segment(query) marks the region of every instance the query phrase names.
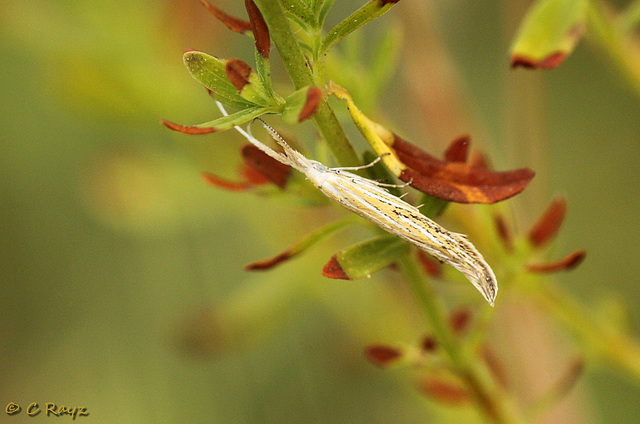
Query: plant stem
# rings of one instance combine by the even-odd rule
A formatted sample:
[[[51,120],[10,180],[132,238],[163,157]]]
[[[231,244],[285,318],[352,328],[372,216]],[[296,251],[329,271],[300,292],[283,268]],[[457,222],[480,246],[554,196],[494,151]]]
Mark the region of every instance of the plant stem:
[[[537,286],[531,290],[548,310],[561,320],[582,342],[586,351],[590,351],[618,366],[623,370],[631,373],[640,382],[640,345],[633,339],[617,331],[607,328],[595,319],[591,318],[590,314],[569,295],[555,285],[549,283]]]
[[[434,336],[448,358],[453,369],[464,382],[475,400],[478,408],[486,418],[496,423],[521,423],[525,422],[513,403],[497,385],[485,364],[477,358],[474,352],[464,347],[452,332],[448,323],[446,310],[435,294],[430,285],[426,284],[414,255],[405,255],[398,263],[418,305],[425,317]]]
[[[618,68],[620,72],[627,80],[637,95],[640,96],[640,66],[638,66],[638,55],[631,45],[624,40],[624,35],[614,24],[613,20],[609,18],[598,1],[590,1],[587,11],[587,16],[589,27],[588,35],[609,57],[613,64]]]
[[[293,83],[296,90],[309,86],[316,85],[324,89],[324,81],[316,82],[308,61],[299,45],[279,0],[255,0],[268,26],[270,35],[278,50],[288,74]],[[327,143],[329,148],[340,166],[353,166],[361,163],[357,154],[348,140],[344,131],[326,99],[319,107],[313,119],[320,133]]]

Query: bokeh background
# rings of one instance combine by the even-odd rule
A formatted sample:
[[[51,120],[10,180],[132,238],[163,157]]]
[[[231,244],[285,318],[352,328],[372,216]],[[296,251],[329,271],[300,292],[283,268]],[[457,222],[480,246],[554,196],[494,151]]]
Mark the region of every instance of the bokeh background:
[[[444,408],[415,391],[416,370],[379,370],[366,361],[361,352],[369,342],[412,343],[426,331],[410,297],[387,270],[369,280],[350,282],[323,279],[319,269],[335,251],[362,238],[354,230],[322,243],[304,256],[268,273],[247,273],[244,264],[274,255],[309,231],[342,214],[334,209],[312,210],[296,203],[214,189],[200,181],[201,170],[234,178],[239,159],[240,139],[234,134],[186,137],[158,125],[161,118],[190,125],[218,117],[213,102],[182,65],[181,52],[190,48],[253,63],[252,42],[217,23],[196,0],[0,1],[0,404],[33,402],[86,407],[91,414],[77,421],[108,423],[415,423],[477,422],[472,411]],[[589,258],[575,271],[559,276],[560,283],[588,305],[608,299],[623,299],[633,332],[640,322],[640,227],[638,223],[640,172],[640,101],[602,55],[585,40],[557,70],[543,73],[509,69],[508,46],[529,2],[403,0],[381,19],[367,26],[364,48],[384,31],[395,30],[403,35],[397,71],[374,110],[399,133],[437,154],[457,135],[469,132],[500,169],[530,166],[538,172],[526,194],[508,202],[523,230],[556,194],[567,197],[569,214],[554,251],[558,255],[585,247]],[[580,354],[565,331],[526,308],[511,316],[505,307],[499,352],[524,398],[555,379],[565,359]],[[639,383],[599,364],[591,363],[568,401],[546,422],[637,423],[640,416]],[[330,20],[335,23],[363,2],[337,1]],[[243,17],[242,2],[217,2],[224,10]],[[287,81],[273,57],[277,83],[286,91]],[[24,413],[1,422],[27,422]],[[297,134],[314,134],[308,122]]]

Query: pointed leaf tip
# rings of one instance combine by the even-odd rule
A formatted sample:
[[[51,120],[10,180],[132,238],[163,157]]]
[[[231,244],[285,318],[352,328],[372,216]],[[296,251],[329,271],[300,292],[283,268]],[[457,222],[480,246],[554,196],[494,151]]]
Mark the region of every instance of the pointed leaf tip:
[[[279,254],[272,258],[260,261],[253,262],[245,266],[245,270],[255,271],[259,271],[268,270],[291,258],[292,256],[290,249],[287,250]]]
[[[460,383],[452,378],[441,377],[437,376],[430,376],[422,379],[419,383],[419,389],[426,395],[438,401],[451,405],[461,405],[467,403],[470,399],[470,394]]]
[[[559,66],[573,50],[583,35],[586,23],[587,7],[587,0],[536,0],[532,5],[520,26],[511,50],[511,64],[513,68],[517,67],[551,69]]]
[[[268,28],[261,12],[254,2],[253,0],[245,0],[245,7],[249,16],[251,28],[255,39],[255,45],[257,50],[263,57],[268,58],[270,53],[270,37]]]
[[[541,264],[532,264],[527,266],[527,268],[530,272],[539,273],[547,273],[559,271],[568,271],[573,269],[579,265],[586,258],[586,251],[582,249],[573,252],[558,261]]]
[[[557,52],[549,55],[540,59],[535,59],[528,57],[517,55],[513,55],[511,62],[511,67],[514,68],[521,67],[529,69],[534,69],[538,68],[543,69],[552,69],[558,66],[566,59],[567,53]]]
[[[531,244],[535,247],[541,247],[554,238],[563,223],[566,213],[567,208],[566,199],[559,197],[552,201],[544,212],[540,216],[532,226],[528,234],[528,238]]]
[[[366,347],[365,351],[365,355],[370,362],[380,367],[386,367],[390,365],[394,362],[398,360],[402,355],[401,350],[386,345],[380,344],[373,344]]]
[[[338,263],[337,255],[333,255],[329,261],[325,264],[322,270],[322,275],[328,278],[337,279],[350,280],[349,276],[345,272],[339,262]]]
[[[230,191],[245,191],[249,189],[251,185],[244,182],[236,182],[221,178],[213,174],[207,173],[202,173],[201,178],[207,183],[214,186]]]
[[[246,21],[227,14],[222,10],[215,7],[205,0],[200,0],[200,2],[212,15],[226,26],[232,31],[243,34],[246,34],[251,31],[251,27],[250,23]]]
[[[444,159],[448,162],[461,162],[463,163],[467,161],[468,153],[470,145],[470,137],[467,135],[463,135],[452,141],[452,142],[445,152]]]
[[[171,130],[185,134],[192,135],[198,135],[209,134],[217,131],[219,129],[212,127],[186,126],[178,124],[165,120],[161,120],[161,123]]]

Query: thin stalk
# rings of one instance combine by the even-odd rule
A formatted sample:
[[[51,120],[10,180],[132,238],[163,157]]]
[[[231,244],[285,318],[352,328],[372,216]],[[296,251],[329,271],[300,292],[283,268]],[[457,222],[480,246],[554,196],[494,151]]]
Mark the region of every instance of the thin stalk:
[[[607,16],[602,6],[596,1],[590,1],[587,11],[588,27],[588,36],[594,42],[607,54],[612,62],[626,79],[637,95],[640,96],[640,66],[638,66],[638,53],[634,50],[632,45],[625,40],[624,34],[619,31],[615,26],[613,20]]]
[[[324,89],[325,81],[316,81],[309,63],[297,41],[290,23],[281,5],[279,0],[254,0],[261,11],[269,29],[270,35],[279,52],[286,70],[296,90],[314,85]],[[340,166],[352,166],[361,164],[359,157],[349,142],[343,129],[328,102],[324,101],[313,118],[314,122],[322,136],[326,141],[329,148]]]
[[[477,406],[485,418],[495,423],[507,424],[524,423],[524,419],[518,411],[514,404],[498,386],[486,366],[473,351],[466,349],[453,333],[448,323],[447,312],[429,284],[424,279],[414,255],[406,255],[398,262],[407,283],[434,336],[448,358],[452,368],[464,382],[476,401]]]
[[[590,314],[568,294],[555,285],[549,283],[532,287],[531,291],[551,313],[564,323],[584,344],[587,351],[593,352],[598,356],[616,365],[621,369],[632,374],[640,382],[640,346],[636,341],[620,332],[607,328],[595,319],[591,318]]]

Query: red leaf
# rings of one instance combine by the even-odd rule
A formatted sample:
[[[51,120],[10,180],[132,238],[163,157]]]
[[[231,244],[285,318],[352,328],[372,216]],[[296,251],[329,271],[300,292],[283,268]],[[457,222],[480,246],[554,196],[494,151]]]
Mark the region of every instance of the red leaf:
[[[329,261],[325,265],[322,270],[322,275],[328,278],[336,279],[351,280],[348,276],[344,271],[339,263],[337,259],[337,255],[333,255]]]
[[[232,16],[227,14],[223,11],[213,6],[205,0],[200,0],[201,4],[205,6],[209,12],[231,30],[235,32],[245,34],[251,30],[251,26],[249,22]]]
[[[419,383],[419,387],[422,392],[428,396],[436,400],[452,405],[461,405],[468,402],[470,399],[470,395],[467,390],[458,383],[437,377],[430,376],[422,379]]]
[[[511,232],[507,224],[503,215],[501,214],[497,214],[493,216],[497,232],[503,244],[508,251],[513,251],[513,240]]]
[[[541,216],[537,220],[531,228],[528,235],[529,240],[533,246],[538,247],[542,246],[552,239],[557,233],[563,221],[566,214],[566,200],[560,197],[553,200]]]
[[[534,172],[526,168],[503,172],[494,172],[483,168],[472,166],[466,163],[441,161],[419,148],[396,136],[392,145],[401,161],[408,166],[399,177],[402,181],[410,182],[412,187],[438,198],[459,203],[494,203],[508,198],[523,191],[534,176]]]
[[[529,69],[534,69],[538,68],[545,69],[551,69],[556,67],[560,65],[566,58],[567,54],[563,52],[557,52],[547,56],[543,59],[537,60],[523,56],[513,55],[511,62],[511,67],[514,68],[521,67]]]
[[[470,137],[467,135],[462,135],[454,140],[450,145],[445,152],[444,157],[445,161],[450,162],[463,162],[463,163],[467,161],[468,153],[470,142]]]
[[[308,91],[305,104],[298,116],[298,123],[303,121],[314,115],[322,99],[322,92],[319,87],[311,86]]]
[[[209,134],[217,131],[217,128],[213,127],[186,126],[181,125],[165,120],[161,120],[161,123],[171,130],[185,134],[192,135],[198,135]]]
[[[225,65],[225,72],[229,80],[239,92],[241,91],[244,86],[250,83],[249,78],[252,70],[250,66],[241,60],[239,59],[229,59]]]
[[[365,351],[365,355],[369,361],[376,365],[380,367],[385,367],[389,366],[392,362],[396,360],[402,356],[402,352],[398,349],[384,345],[380,344],[373,344],[366,347]]]
[[[240,168],[240,172],[244,179],[250,184],[255,186],[259,185],[263,185],[272,182],[266,176],[259,171],[246,164],[245,164]]]
[[[458,334],[462,333],[468,326],[471,319],[471,312],[467,309],[460,309],[451,313],[449,317],[449,324],[453,331]]]
[[[564,258],[560,260],[553,262],[542,264],[536,264],[528,265],[527,268],[530,272],[539,273],[546,273],[559,271],[563,270],[567,271],[572,269],[578,266],[584,259],[586,255],[586,250],[578,250],[573,252]]]
[[[253,0],[245,0],[245,7],[249,16],[251,28],[254,35],[256,48],[264,58],[268,58],[270,53],[270,37],[268,28],[260,11]]]
[[[293,256],[290,249],[288,249],[283,252],[279,254],[272,258],[260,261],[253,262],[245,266],[245,270],[249,270],[253,271],[260,270],[268,270],[289,259]]]
[[[428,275],[432,277],[437,278],[441,277],[442,273],[442,264],[438,261],[432,257],[426,254],[421,250],[417,250],[418,259],[424,270]]]
[[[231,191],[245,191],[251,188],[251,184],[244,182],[236,182],[230,181],[209,173],[203,173],[202,177],[204,181],[210,184],[223,189]]]
[[[244,162],[250,167],[256,170],[280,188],[284,188],[286,185],[292,169],[288,166],[272,158],[253,145],[246,145],[242,147],[241,152]]]

